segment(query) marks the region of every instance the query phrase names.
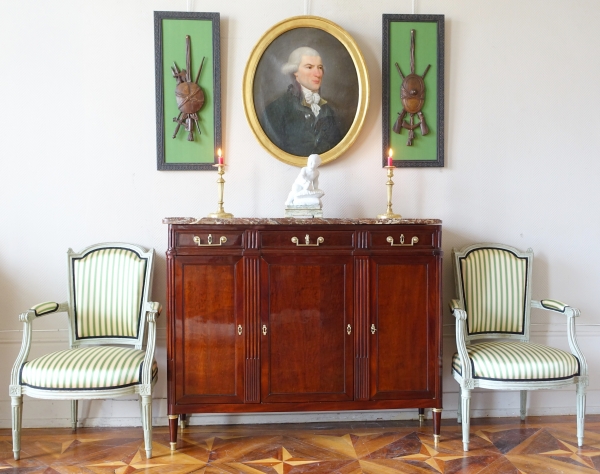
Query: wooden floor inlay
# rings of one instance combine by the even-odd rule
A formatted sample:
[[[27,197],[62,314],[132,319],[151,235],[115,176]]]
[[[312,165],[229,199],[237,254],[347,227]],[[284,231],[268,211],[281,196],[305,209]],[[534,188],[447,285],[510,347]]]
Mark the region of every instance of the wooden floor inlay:
[[[69,429],[23,429],[21,460],[13,461],[11,433],[9,429],[0,429],[0,472],[59,474],[68,473],[127,474],[135,472],[221,474],[350,474],[451,473],[487,474],[496,473],[585,473],[600,472],[600,415],[587,416],[584,447],[577,448],[575,417],[536,417],[522,423],[517,419],[472,419],[470,452],[462,452],[461,426],[449,420],[443,420],[440,443],[434,446],[431,420],[421,426],[416,422],[355,422],[271,425],[193,426],[179,432],[177,451],[170,452],[168,428],[154,427],[153,458],[146,459],[141,428],[83,428],[74,432]]]

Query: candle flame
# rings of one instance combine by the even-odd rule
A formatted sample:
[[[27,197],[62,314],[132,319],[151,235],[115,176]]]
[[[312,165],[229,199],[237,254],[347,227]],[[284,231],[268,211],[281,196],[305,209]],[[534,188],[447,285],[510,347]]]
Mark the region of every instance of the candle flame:
[[[388,155],[390,157],[394,156],[393,155],[393,151],[390,147]]]
[[[221,148],[219,148],[218,151],[218,157],[221,157],[222,153]]]

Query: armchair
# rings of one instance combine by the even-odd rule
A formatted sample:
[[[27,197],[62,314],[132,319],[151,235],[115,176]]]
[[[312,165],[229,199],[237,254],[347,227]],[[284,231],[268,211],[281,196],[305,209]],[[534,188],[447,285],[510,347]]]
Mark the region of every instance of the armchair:
[[[469,450],[470,407],[471,391],[477,387],[489,389],[520,391],[520,419],[525,420],[527,395],[527,390],[550,389],[576,384],[577,437],[579,446],[583,445],[586,388],[588,384],[588,374],[586,360],[576,341],[575,320],[580,314],[579,310],[556,300],[546,300],[536,301],[531,299],[531,280],[533,253],[532,249],[522,252],[510,246],[499,244],[482,243],[468,246],[460,250],[453,249],[453,258],[457,299],[451,302],[451,310],[456,319],[456,339],[457,351],[452,358],[452,373],[459,386],[458,422],[462,424],[463,450]],[[565,315],[568,342],[571,353],[559,349],[529,341],[531,307]]]
[[[69,301],[64,303],[47,302],[39,304],[20,314],[19,318],[23,323],[23,337],[21,349],[12,368],[9,390],[11,398],[13,449],[15,461],[20,458],[20,442],[23,395],[38,398],[71,400],[72,424],[74,430],[77,426],[77,400],[102,399],[131,394],[139,394],[146,455],[149,459],[152,455],[152,390],[157,378],[157,365],[154,359],[155,341],[155,320],[162,310],[158,303],[148,301],[151,290],[154,251],[124,243],[103,243],[88,247],[79,253],[68,249]],[[58,312],[68,312],[69,328],[69,348],[28,360],[31,344],[32,324],[39,318],[48,316]],[[144,339],[147,324],[147,335]]]

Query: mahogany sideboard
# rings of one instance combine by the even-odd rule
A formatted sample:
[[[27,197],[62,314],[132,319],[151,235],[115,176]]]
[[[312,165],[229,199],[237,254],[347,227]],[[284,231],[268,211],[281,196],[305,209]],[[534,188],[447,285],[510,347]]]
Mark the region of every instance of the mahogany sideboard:
[[[439,439],[442,401],[441,221],[436,219],[394,220],[360,219],[210,219],[166,218],[163,222],[170,225],[167,255],[167,358],[168,408],[171,448],[176,448],[178,415],[184,421],[187,413],[212,413],[330,411],[415,408],[422,416],[425,408],[433,408],[435,442]]]

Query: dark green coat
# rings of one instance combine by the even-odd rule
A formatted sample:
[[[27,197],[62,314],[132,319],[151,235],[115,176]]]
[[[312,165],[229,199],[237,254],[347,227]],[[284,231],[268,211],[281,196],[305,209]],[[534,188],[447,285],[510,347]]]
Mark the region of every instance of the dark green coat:
[[[321,99],[319,116],[315,117],[310,107],[300,95],[295,85],[290,85],[286,93],[269,104],[265,109],[261,122],[263,129],[268,137],[276,146],[290,154],[307,157],[311,154],[321,154],[335,147],[342,139],[340,128],[333,109],[325,100]]]

